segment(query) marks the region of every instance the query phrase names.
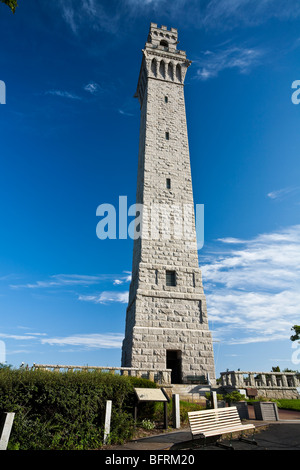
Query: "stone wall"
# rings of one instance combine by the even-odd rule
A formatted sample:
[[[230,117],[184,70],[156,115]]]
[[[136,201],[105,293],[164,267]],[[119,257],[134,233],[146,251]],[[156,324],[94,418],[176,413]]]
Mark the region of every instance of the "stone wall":
[[[291,372],[260,372],[238,371],[221,372],[221,384],[223,389],[228,393],[234,390],[239,390],[243,389],[247,391],[248,389],[255,390],[258,396],[266,398],[281,399],[298,399],[300,396],[297,389],[300,385],[299,374]]]

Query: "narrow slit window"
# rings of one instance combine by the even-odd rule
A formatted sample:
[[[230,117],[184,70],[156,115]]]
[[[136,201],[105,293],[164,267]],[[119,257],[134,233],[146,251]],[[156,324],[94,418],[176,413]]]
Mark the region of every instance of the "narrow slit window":
[[[165,96],[165,103],[168,103],[168,96]]]
[[[169,132],[166,132],[165,135],[166,140],[169,140],[170,137]]]
[[[176,286],[176,272],[174,271],[166,271],[166,286]]]
[[[171,180],[172,179],[168,178],[166,180],[166,187],[167,189],[171,189]]]
[[[199,303],[199,307],[200,319],[200,323],[203,323],[203,313],[202,304],[202,300],[200,300]]]

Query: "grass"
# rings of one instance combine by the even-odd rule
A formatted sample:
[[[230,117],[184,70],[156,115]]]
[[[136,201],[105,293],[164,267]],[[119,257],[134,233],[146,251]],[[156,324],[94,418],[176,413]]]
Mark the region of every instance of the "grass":
[[[278,408],[283,409],[289,410],[300,411],[300,400],[294,399],[279,399],[281,400],[277,400],[277,404]]]
[[[264,399],[263,401],[272,401],[276,403],[279,409],[291,410],[296,411],[300,411],[300,399],[276,399],[278,400],[272,399]],[[262,400],[249,400],[248,404],[252,404],[255,402],[261,401]]]
[[[188,412],[201,410],[205,409],[205,405],[199,403],[184,401],[180,401],[180,417],[181,425],[188,424]],[[155,403],[155,410],[153,418],[156,423],[163,423],[163,403]],[[168,406],[168,420],[169,424],[172,423],[172,398],[167,406]]]

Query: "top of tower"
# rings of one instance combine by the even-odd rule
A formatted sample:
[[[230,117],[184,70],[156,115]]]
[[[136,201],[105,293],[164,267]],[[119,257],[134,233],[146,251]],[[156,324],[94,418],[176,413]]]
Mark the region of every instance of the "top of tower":
[[[156,23],[151,23],[147,41],[146,46],[152,48],[156,48],[163,51],[177,52],[178,36],[178,32],[176,28],[172,28],[168,30],[167,26],[163,26],[159,27]]]

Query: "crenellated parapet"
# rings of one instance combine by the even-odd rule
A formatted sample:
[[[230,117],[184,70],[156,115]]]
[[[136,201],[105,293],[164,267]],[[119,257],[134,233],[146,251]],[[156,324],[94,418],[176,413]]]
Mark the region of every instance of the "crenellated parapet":
[[[178,38],[178,34],[177,29],[173,28],[169,30],[164,26],[158,27],[156,23],[151,23],[149,34],[145,47],[142,51],[143,53],[143,59],[136,93],[135,95],[139,100],[141,107],[146,91],[147,79],[161,80],[167,82],[175,83],[179,85],[183,85],[188,67],[191,65],[191,61],[187,59],[185,51],[177,50]]]

